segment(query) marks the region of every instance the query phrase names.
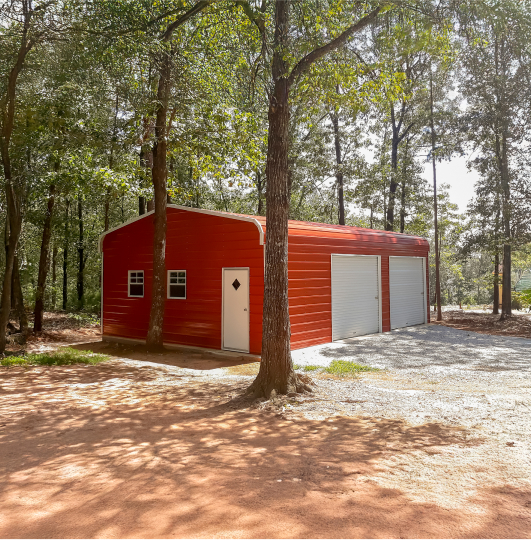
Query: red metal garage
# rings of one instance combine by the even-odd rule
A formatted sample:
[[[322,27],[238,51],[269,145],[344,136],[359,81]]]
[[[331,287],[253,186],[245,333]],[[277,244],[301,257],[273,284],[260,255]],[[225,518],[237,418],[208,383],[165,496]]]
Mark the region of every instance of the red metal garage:
[[[429,322],[427,263],[429,247],[427,240],[407,235],[345,226],[289,221],[289,296],[292,333],[291,348],[295,349],[360,335]],[[166,253],[167,287],[164,334],[164,343],[260,354],[261,344],[266,218],[241,215],[169,205]],[[100,240],[100,249],[103,254],[102,273],[102,331],[104,339],[144,341],[147,334],[151,301],[153,214],[148,213],[105,233]]]

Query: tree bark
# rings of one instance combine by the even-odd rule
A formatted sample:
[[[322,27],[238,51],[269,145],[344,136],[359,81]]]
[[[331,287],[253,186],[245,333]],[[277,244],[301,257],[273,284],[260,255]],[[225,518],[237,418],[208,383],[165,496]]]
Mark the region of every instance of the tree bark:
[[[409,131],[413,127],[412,123],[401,132],[406,113],[406,105],[403,101],[398,119],[396,116],[393,102],[390,106],[392,130],[391,153],[391,180],[389,190],[389,195],[386,213],[385,214],[386,218],[385,231],[394,231],[394,222],[395,206],[396,192],[398,185],[397,176],[398,178],[398,149],[400,144]]]
[[[68,301],[68,262],[69,240],[69,212],[70,202],[67,198],[65,209],[65,229],[64,234],[63,257],[63,273],[62,296],[62,307],[66,312]]]
[[[51,236],[53,210],[55,201],[55,185],[52,184],[49,189],[49,195],[43,229],[40,254],[38,276],[34,313],[34,332],[38,332],[42,331],[43,316],[44,308],[44,298],[49,258],[49,248]]]
[[[154,226],[153,249],[153,274],[151,307],[149,325],[146,342],[149,349],[153,350],[163,348],[163,329],[166,293],[166,274],[165,255],[167,220],[167,130],[166,126],[171,83],[171,71],[172,59],[170,51],[166,51],[162,54],[157,95],[158,107],[156,117],[155,132],[153,148],[153,165],[152,174],[154,193]]]
[[[340,225],[345,225],[344,191],[344,180],[343,173],[341,169],[342,161],[341,144],[339,130],[339,120],[337,112],[334,112],[331,116],[334,134],[334,141],[336,160],[336,181],[338,197],[338,221]]]
[[[500,175],[501,183],[502,207],[502,227],[504,239],[503,250],[502,297],[502,311],[500,321],[512,316],[511,271],[512,262],[511,243],[512,238],[511,229],[511,204],[510,175],[508,159],[508,122],[509,112],[506,105],[506,90],[504,86],[497,86],[496,91],[497,120],[495,140],[496,148],[496,159]],[[495,45],[495,65],[497,77],[497,85],[502,84],[506,77],[507,63],[504,51],[505,44],[503,38],[500,44],[496,36]]]
[[[24,343],[29,333],[28,319],[25,308],[21,284],[19,266],[18,256],[15,256],[12,278],[13,295],[15,300],[15,308],[19,321],[20,332]]]
[[[262,216],[264,211],[263,204],[263,184],[261,174],[261,172],[257,170],[256,173],[256,183],[258,195],[258,200],[257,215]]]
[[[288,281],[288,223],[290,200],[289,194],[290,186],[288,153],[289,149],[289,95],[291,85],[319,58],[345,44],[349,37],[376,19],[380,9],[379,7],[328,43],[312,51],[302,58],[288,75],[289,39],[289,16],[290,0],[275,0],[275,26],[272,63],[272,91],[270,95],[268,115],[269,126],[266,171],[267,186],[266,197],[266,231],[262,353],[259,373],[247,392],[252,395],[270,397],[282,393],[307,391],[311,389],[293,371],[290,347],[291,334],[289,312]]]
[[[432,155],[433,184],[434,192],[434,226],[435,248],[435,260],[436,266],[435,273],[436,285],[437,321],[442,321],[441,293],[440,278],[440,261],[439,240],[438,217],[437,183],[436,174],[436,158],[435,154],[436,146],[436,136],[434,124],[433,103],[433,82],[431,72],[430,75],[430,121],[431,133]]]
[[[54,244],[52,254],[52,293],[51,300],[52,308],[54,311],[56,307],[57,297],[57,262],[58,248],[54,240]]]
[[[85,265],[84,248],[84,234],[83,209],[81,195],[78,196],[78,220],[79,230],[78,245],[77,249],[78,253],[77,291],[78,309],[82,309],[84,306],[84,269]]]
[[[28,36],[32,12],[28,3],[23,3],[24,20],[22,30],[22,38],[15,63],[8,76],[5,93],[0,100],[0,117],[1,121],[0,138],[0,151],[4,173],[4,183],[7,211],[7,219],[9,223],[9,233],[8,248],[6,254],[6,261],[0,306],[0,354],[4,354],[6,343],[6,331],[11,309],[11,292],[13,269],[17,247],[21,231],[22,219],[21,201],[13,183],[9,146],[14,127],[17,78],[24,66],[26,57],[34,43]]]
[[[297,378],[293,368],[290,346],[291,332],[289,314],[288,285],[288,226],[289,204],[288,155],[289,125],[289,85],[287,76],[288,64],[284,58],[287,52],[290,0],[275,0],[275,43],[272,64],[274,88],[270,98],[268,115],[269,129],[266,174],[267,181],[266,208],[267,237],[265,247],[265,268],[262,351],[259,374],[249,389],[250,393],[269,398],[272,392],[284,394],[297,391]]]
[[[385,231],[394,231],[394,215],[396,191],[398,185],[397,180],[398,156],[399,135],[400,125],[396,125],[395,113],[393,104],[391,104],[392,133],[391,150],[391,177],[386,215]]]
[[[141,196],[138,197],[139,209],[139,215],[144,215],[146,212],[146,202],[145,197]]]
[[[407,178],[407,172],[408,154],[410,138],[407,138],[404,153],[403,165],[402,170],[401,193],[401,198],[400,221],[400,233],[404,233],[405,229],[406,207],[406,200]]]
[[[499,294],[499,255],[496,251],[494,259],[494,266],[493,293],[493,314],[499,314],[499,305],[500,301]]]

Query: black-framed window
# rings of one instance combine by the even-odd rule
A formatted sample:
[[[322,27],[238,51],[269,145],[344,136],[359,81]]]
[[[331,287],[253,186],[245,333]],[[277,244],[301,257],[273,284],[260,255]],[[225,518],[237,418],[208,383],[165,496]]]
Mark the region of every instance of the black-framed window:
[[[128,297],[144,297],[144,271],[136,271],[128,271]]]
[[[168,273],[167,285],[168,291],[167,297],[170,299],[186,299],[186,270],[169,270]]]

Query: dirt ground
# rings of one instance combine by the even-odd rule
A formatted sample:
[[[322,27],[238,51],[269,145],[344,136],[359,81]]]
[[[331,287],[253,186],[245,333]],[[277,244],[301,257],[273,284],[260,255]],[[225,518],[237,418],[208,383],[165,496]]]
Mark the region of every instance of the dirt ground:
[[[372,538],[531,538],[531,481],[521,460],[531,461],[531,454],[521,458],[521,441],[489,443],[490,432],[448,422],[432,421],[416,424],[402,418],[367,416],[346,407],[356,400],[339,396],[343,413],[319,407],[319,402],[335,384],[346,392],[379,385],[379,392],[399,383],[403,395],[411,391],[414,380],[403,381],[388,372],[349,382],[316,379],[315,396],[264,403],[244,401],[239,397],[257,371],[257,363],[242,364],[242,360],[185,351],[148,354],[140,347],[122,347],[99,342],[96,326],[78,332],[74,327],[64,334],[66,341],[30,341],[30,350],[41,350],[82,341],[75,347],[111,354],[114,359],[95,366],[0,368],[0,538],[151,538],[155,537],[224,538]],[[304,408],[321,411],[318,416],[305,414]],[[363,403],[352,403],[352,407],[363,408]]]
[[[509,336],[531,338],[531,314],[515,314],[504,321],[500,321],[500,315],[494,315],[490,313],[481,313],[462,310],[453,310],[443,312],[443,321],[439,322],[435,321],[436,314],[431,313],[432,321],[434,323],[458,329],[493,335]]]

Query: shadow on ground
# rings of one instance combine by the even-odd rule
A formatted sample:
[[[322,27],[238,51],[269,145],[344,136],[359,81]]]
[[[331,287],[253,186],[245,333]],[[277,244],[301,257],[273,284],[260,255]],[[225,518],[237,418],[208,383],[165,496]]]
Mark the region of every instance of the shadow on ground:
[[[214,352],[203,351],[191,349],[165,350],[159,353],[148,353],[145,345],[128,345],[99,341],[76,344],[71,347],[81,350],[90,350],[94,352],[133,360],[196,370],[209,370],[242,365],[256,362],[256,358],[246,355],[239,355],[236,353],[225,353],[224,351]]]
[[[400,420],[337,418],[325,421],[290,420],[231,401],[231,397],[243,389],[243,383],[230,384],[219,380],[186,384],[177,376],[149,366],[136,367],[111,361],[100,365],[0,370],[0,386],[10,396],[1,403],[0,455],[3,472],[0,488],[0,537],[20,538],[65,537],[328,537],[525,537],[531,529],[531,492],[521,492],[509,486],[483,489],[471,502],[481,510],[447,509],[431,504],[413,503],[406,492],[381,488],[371,476],[379,471],[381,461],[394,455],[422,451],[433,452],[449,446],[463,448],[481,443],[470,439],[466,431],[438,424],[411,426]]]
[[[531,370],[531,340],[522,338],[495,336],[464,331],[437,325],[422,325],[359,338],[355,338],[313,348],[301,351],[295,351],[293,355],[297,363],[302,363],[298,355],[330,360],[337,359],[362,361],[371,365],[376,365],[396,370],[405,369],[418,369],[438,367],[463,368],[491,371],[514,371]]]

